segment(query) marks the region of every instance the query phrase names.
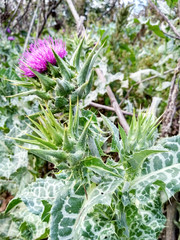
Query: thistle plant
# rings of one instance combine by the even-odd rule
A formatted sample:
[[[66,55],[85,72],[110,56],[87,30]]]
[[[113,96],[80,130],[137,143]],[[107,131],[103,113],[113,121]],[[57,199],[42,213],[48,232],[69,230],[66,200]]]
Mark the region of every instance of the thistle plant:
[[[79,103],[77,102],[74,115],[73,114],[72,105],[70,100],[69,116],[67,121],[63,123],[58,122],[48,107],[46,106],[47,110],[46,111],[42,105],[41,107],[43,115],[38,118],[38,122],[33,120],[29,118],[33,126],[28,125],[34,134],[27,134],[27,138],[13,138],[22,143],[27,143],[36,146],[36,148],[25,148],[31,153],[42,159],[51,163],[60,170],[65,170],[72,173],[78,176],[82,175],[81,167],[82,165],[81,161],[85,159],[90,153],[90,151],[94,149],[88,147],[88,144],[94,143],[94,147],[100,148],[103,143],[104,139],[101,135],[96,119],[93,113],[85,111],[84,116],[81,113],[79,109]],[[96,138],[98,141],[95,142]]]
[[[91,89],[93,76],[92,69],[101,48],[96,52],[96,45],[83,64],[80,60],[80,55],[82,51],[84,39],[81,40],[69,63],[64,58],[66,54],[65,46],[61,41],[41,40],[30,46],[29,50],[20,61],[21,73],[28,78],[16,83],[34,89],[19,95],[36,94],[42,99],[41,114],[36,120],[30,118],[32,134],[27,134],[26,138],[13,138],[19,143],[29,144],[27,148],[23,146],[30,153],[38,158],[52,163],[60,172],[54,172],[55,178],[40,178],[20,190],[9,204],[6,210],[6,214],[11,214],[14,222],[18,218],[18,226],[20,233],[19,239],[42,239],[47,238],[53,240],[85,240],[89,239],[98,240],[110,239],[115,240],[145,240],[156,240],[165,223],[165,218],[161,211],[162,203],[180,190],[180,165],[179,161],[180,147],[179,136],[172,138],[157,140],[157,128],[159,121],[150,113],[140,113],[137,118],[133,116],[128,135],[119,125],[119,129],[106,117],[101,115],[103,121],[109,129],[112,135],[112,142],[109,133],[105,139],[104,133],[100,128],[96,115],[89,110],[80,109],[79,99],[83,99]],[[120,161],[115,162],[111,154],[104,153],[103,149],[104,145],[110,146],[112,152],[117,152]],[[17,216],[17,206],[23,206],[23,213],[30,214],[34,221],[28,219],[24,216]],[[47,49],[47,53],[40,54],[36,53],[41,49]],[[43,63],[39,65],[30,60],[33,55],[36,62]],[[62,116],[51,111],[58,111],[65,112]],[[41,62],[39,56],[47,60]],[[33,224],[38,220],[38,225]],[[67,108],[69,112],[67,117]]]
[[[31,89],[31,90],[14,95],[14,96],[37,95],[41,99],[46,101],[51,110],[58,112],[61,107],[65,112],[65,105],[67,108],[69,101],[70,95],[71,97],[72,104],[76,104],[77,98],[80,100],[86,97],[90,91],[92,86],[93,80],[93,68],[98,55],[102,47],[97,50],[97,45],[95,46],[86,58],[85,62],[83,64],[80,60],[83,48],[84,38],[80,41],[70,61],[64,58],[67,54],[65,47],[65,43],[58,39],[53,40],[50,36],[49,39],[39,40],[33,44],[31,44],[29,48],[22,56],[19,61],[19,68],[22,76],[24,77],[22,81],[12,81],[14,84],[26,87]]]
[[[34,126],[30,126],[34,133],[27,139],[15,139],[19,142],[28,143],[37,147],[28,148],[29,152],[43,159],[52,163],[61,171],[56,174],[56,179],[44,178],[46,179],[38,179],[23,190],[19,192],[15,198],[9,204],[6,212],[13,212],[16,205],[24,202],[28,210],[40,218],[42,222],[47,224],[46,227],[50,229],[50,239],[56,240],[61,239],[83,239],[95,239],[99,240],[110,239],[116,240],[121,239],[127,240],[138,239],[142,240],[147,239],[153,240],[157,238],[165,223],[165,218],[161,212],[162,201],[160,197],[161,192],[166,193],[167,198],[171,197],[174,193],[180,190],[179,175],[180,164],[177,157],[180,151],[179,136],[172,138],[161,140],[155,145],[157,122],[151,114],[145,114],[141,113],[137,119],[133,118],[129,133],[126,137],[124,130],[118,128],[106,117],[102,116],[103,120],[110,130],[113,136],[111,146],[111,150],[118,153],[120,157],[120,161],[116,162],[109,156],[105,164],[101,157],[103,153],[101,148],[106,139],[101,138],[101,132],[98,128],[96,117],[89,111],[79,110],[78,103],[74,110],[74,115],[72,106],[70,101],[69,119],[57,121],[46,105],[46,110],[42,107],[43,115],[39,117],[39,122],[31,120]]]

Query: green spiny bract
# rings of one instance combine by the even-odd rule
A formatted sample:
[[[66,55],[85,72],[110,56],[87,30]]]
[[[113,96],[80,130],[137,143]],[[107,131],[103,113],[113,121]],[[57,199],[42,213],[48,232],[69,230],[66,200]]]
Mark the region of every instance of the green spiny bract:
[[[67,108],[65,108],[69,103],[69,97],[71,97],[72,104],[75,104],[78,98],[79,100],[85,98],[91,90],[93,82],[93,73],[94,75],[93,67],[98,56],[103,46],[97,50],[97,45],[95,46],[86,58],[84,63],[80,63],[80,59],[83,48],[84,37],[80,42],[70,61],[68,62],[64,60],[52,49],[54,56],[56,60],[56,67],[48,62],[48,70],[44,73],[40,73],[30,68],[33,73],[35,74],[35,78],[31,77],[28,79],[21,81],[12,81],[15,85],[19,85],[24,86],[32,90],[24,92],[11,96],[13,97],[18,96],[33,95],[37,95],[41,99],[47,101],[50,109],[54,111],[59,111],[60,107],[64,110]]]
[[[150,155],[154,153],[162,152],[164,150],[161,148],[157,149],[157,145],[155,149],[153,147],[157,138],[157,133],[156,129],[159,123],[159,119],[155,120],[155,116],[151,113],[143,113],[141,112],[138,116],[136,121],[135,113],[133,116],[129,131],[127,137],[125,131],[119,125],[120,136],[121,134],[120,151],[120,157],[122,162],[127,170],[127,174],[129,172],[132,178],[140,172],[141,170],[142,165],[145,159]]]
[[[43,115],[38,118],[38,121],[30,120],[34,126],[29,125],[33,132],[33,135],[27,133],[28,139],[22,138],[15,138],[17,141],[34,145],[39,147],[33,148],[26,148],[29,152],[47,161],[52,163],[60,170],[64,169],[69,170],[74,174],[81,171],[81,160],[87,157],[91,154],[91,149],[88,145],[89,139],[92,138],[94,139],[94,143],[96,143],[95,139],[99,139],[100,135],[102,135],[98,133],[98,128],[95,117],[95,116],[92,112],[90,117],[90,111],[82,110],[88,113],[80,118],[80,112],[78,103],[77,103],[75,112],[74,116],[73,113],[72,106],[70,101],[69,115],[68,120],[63,123],[58,122],[48,107],[46,107],[46,111],[41,105]],[[99,142],[95,148],[101,148]]]

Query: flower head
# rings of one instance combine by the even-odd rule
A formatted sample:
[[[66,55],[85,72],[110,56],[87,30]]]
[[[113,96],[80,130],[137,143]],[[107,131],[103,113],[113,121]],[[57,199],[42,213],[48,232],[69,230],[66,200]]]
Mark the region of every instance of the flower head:
[[[11,32],[10,28],[7,28],[6,31],[7,33],[11,33]]]
[[[12,41],[16,38],[13,36],[9,36],[8,39],[10,41]]]
[[[36,71],[41,73],[46,71],[47,69],[48,62],[54,65],[56,64],[56,60],[53,53],[52,49],[62,58],[66,56],[67,54],[65,47],[65,43],[62,40],[58,39],[53,40],[53,39],[54,38],[50,37],[47,39],[42,39],[44,40],[38,39],[34,44],[30,44],[29,49],[26,50],[21,57],[19,61],[19,67],[21,70],[23,75],[26,76],[30,77],[34,77],[36,75],[31,71],[30,67],[31,68]]]

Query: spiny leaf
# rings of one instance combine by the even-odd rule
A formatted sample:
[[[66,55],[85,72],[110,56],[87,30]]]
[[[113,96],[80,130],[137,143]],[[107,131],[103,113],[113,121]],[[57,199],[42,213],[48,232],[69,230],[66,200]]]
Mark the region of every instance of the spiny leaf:
[[[31,68],[30,68],[32,72],[36,75],[47,92],[49,90],[56,85],[56,82],[47,76],[36,71]]]
[[[29,120],[36,126],[36,128],[33,128],[31,126],[31,128],[35,133],[41,137],[41,138],[50,140],[50,137],[48,133],[44,127],[43,126],[39,118],[39,123],[38,123],[31,118],[29,116]],[[39,128],[39,131],[35,129],[37,128],[38,130]]]
[[[86,144],[86,135],[87,137],[88,128],[92,120],[93,116],[93,114],[90,119],[86,124],[81,135],[80,136],[78,142],[78,146],[82,148],[84,148]]]
[[[89,80],[89,81],[85,90],[85,95],[88,95],[90,92],[92,88],[94,76],[94,71],[92,70]]]
[[[85,62],[80,72],[79,73],[77,80],[78,85],[80,85],[86,82],[87,80],[87,76],[89,75],[90,69],[91,71],[92,66],[91,62],[93,57],[98,44],[96,44],[96,45],[91,52]],[[95,61],[95,58],[94,59]],[[90,67],[91,65],[91,68]]]
[[[61,146],[62,140],[62,135],[57,132],[55,128],[54,129],[50,123],[46,121],[46,125],[48,132],[50,135],[55,145],[59,146],[60,144]]]
[[[34,86],[32,82],[20,81],[16,80],[12,80],[6,79],[6,80],[11,82],[13,85],[18,86],[26,87],[26,88]]]
[[[71,98],[70,96],[69,103],[69,120],[68,127],[68,131],[70,134],[71,136],[73,133],[73,114],[72,109]]]
[[[83,82],[88,81],[89,83],[89,79],[91,71],[100,52],[103,48],[104,47],[104,43],[98,50],[96,53],[97,54],[94,54],[97,44],[94,48],[88,57],[81,70],[78,76],[77,82],[79,83],[77,84],[82,84]]]
[[[76,67],[77,71],[81,70],[80,69],[80,57],[81,53],[84,40],[84,37],[83,37],[74,53],[70,61],[70,64]]]
[[[24,143],[28,143],[34,145],[39,146],[43,148],[45,147],[49,147],[45,144],[43,144],[39,141],[35,140],[36,141],[22,138],[12,138],[12,137],[10,138],[16,141],[18,141]],[[50,147],[53,149],[56,149],[54,145],[54,148]]]
[[[32,150],[35,155],[36,151],[39,155],[39,153],[49,156],[51,156],[57,159],[58,161],[58,163],[67,159],[67,153],[61,150],[52,150],[36,149],[30,149],[31,152]]]
[[[71,71],[68,67],[66,63],[60,56],[56,54],[56,52],[52,49],[54,55],[57,62],[58,66],[60,69],[62,75],[65,79],[65,80],[69,81],[70,80],[72,76],[72,72]]]
[[[35,149],[27,149],[29,152],[41,158],[42,159],[47,161],[56,165],[56,164],[65,160],[66,160],[66,156],[65,152],[59,150],[57,151],[51,150]]]
[[[65,126],[64,132],[63,143],[63,150],[66,150],[70,152],[72,150],[73,146],[73,145],[70,141],[70,140],[68,136],[68,130]]]
[[[47,116],[49,120],[53,127],[54,126],[55,127],[59,135],[60,133],[61,137],[61,139],[64,134],[64,130],[60,123],[57,122],[57,121],[48,107],[49,106],[46,106],[47,110],[47,114],[45,110],[44,113],[46,113],[46,117]]]
[[[37,135],[43,139],[47,139],[46,138],[41,131],[38,130],[39,128],[38,129],[28,124],[27,124],[29,128],[31,128]],[[31,122],[32,122],[34,121],[30,118],[29,118]],[[35,120],[34,122],[36,123]],[[33,121],[31,121],[31,120],[32,120]],[[37,124],[38,126],[38,123]]]
[[[133,153],[129,160],[128,161],[134,169],[140,170],[144,160],[150,155],[153,154],[157,153],[166,152],[166,150],[164,149],[154,149],[156,148],[152,149],[154,148],[150,149],[142,150],[141,151]]]
[[[53,65],[49,62],[48,63],[48,67],[50,71],[52,76],[55,77],[59,75],[59,68]]]
[[[103,120],[111,132],[113,137],[112,140],[112,146],[111,144],[112,151],[118,151],[119,154],[120,152],[121,147],[120,144],[119,133],[118,129],[108,118],[101,114],[101,116],[103,119]]]
[[[34,139],[42,144],[47,147],[53,149],[57,149],[56,145],[48,141],[44,140],[41,138],[39,138],[33,135],[28,134],[26,135]]]
[[[115,168],[109,166],[103,163],[103,161],[99,158],[90,156],[86,158],[82,161],[83,165],[87,167],[97,173],[101,176],[102,176],[102,175],[106,177],[113,176],[119,178],[123,178],[123,176],[119,175]]]
[[[77,98],[78,96],[80,100],[81,99],[89,82],[88,81],[84,83],[74,91],[71,95],[72,104],[73,102],[74,104],[77,100]]]
[[[40,105],[43,113],[46,118],[44,119],[46,119],[45,122],[49,124],[51,128],[54,127],[56,128],[58,134],[60,135],[61,139],[62,139],[64,131],[60,124],[58,124],[52,113],[48,107],[46,104],[46,106],[47,110],[44,109],[42,105]]]
[[[57,84],[56,91],[57,95],[62,96],[67,96],[69,93],[75,89],[74,85],[68,81],[64,79],[60,80],[59,78],[56,79],[58,86]]]
[[[76,137],[78,137],[78,133],[79,121],[79,98],[77,97],[76,111],[73,123],[73,130]]]
[[[50,100],[51,98],[49,94],[45,92],[36,90],[32,90],[28,91],[16,94],[9,96],[5,96],[8,97],[19,97],[23,96],[36,95],[42,99],[46,100]]]
[[[123,128],[119,125],[117,126],[119,126],[119,130],[122,142],[124,150],[125,149],[129,148],[128,147],[128,141],[126,133]]]

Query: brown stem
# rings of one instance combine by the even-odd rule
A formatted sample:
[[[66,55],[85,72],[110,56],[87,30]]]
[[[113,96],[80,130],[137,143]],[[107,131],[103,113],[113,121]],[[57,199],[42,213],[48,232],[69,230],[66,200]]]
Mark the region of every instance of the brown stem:
[[[166,208],[167,215],[166,218],[167,216],[166,229],[165,240],[174,240],[178,239],[176,237],[175,231],[176,227],[174,223],[175,218],[176,220],[177,214],[177,205],[176,200],[173,196],[173,198],[171,198],[171,202],[169,202]],[[175,197],[179,196],[176,193]]]
[[[104,109],[108,111],[113,111],[114,112],[115,111],[114,108],[104,105],[97,103],[91,102],[89,105],[96,108]],[[133,113],[127,111],[123,111],[122,109],[122,113],[125,115],[133,116]]]
[[[35,20],[39,5],[39,1],[41,0],[38,0],[37,5],[32,18],[28,32],[25,42],[23,49],[23,51],[24,53],[27,47],[28,42],[31,32],[33,25]]]
[[[169,135],[171,131],[171,129],[172,121],[176,111],[176,101],[178,94],[178,86],[176,83],[175,85],[177,77],[180,71],[180,59],[174,72],[174,74],[171,83],[171,85],[169,93],[168,102],[166,109],[163,115],[163,120],[162,125],[161,136],[164,137]]]
[[[180,35],[175,27],[169,20],[158,8],[151,0],[148,0],[148,1],[150,5],[158,14],[159,15],[165,20],[163,21],[166,21],[171,29],[178,38],[179,39],[180,39]]]
[[[106,88],[108,96],[109,96],[111,103],[112,107],[113,107],[115,112],[118,117],[119,121],[121,125],[124,129],[127,134],[129,130],[129,126],[122,112],[122,110],[121,110],[117,101],[114,94],[111,89],[110,86],[107,86]],[[106,80],[101,70],[100,69],[96,69],[96,72],[98,76],[102,82],[105,82]]]
[[[8,29],[10,25],[17,12],[18,11],[21,4],[22,0],[20,0],[18,4],[16,9],[11,17],[7,26]]]
[[[18,17],[16,21],[18,21],[13,25],[12,29],[13,29],[19,24],[22,19],[26,14],[28,12],[29,6],[32,0],[29,0],[24,12],[20,17]]]
[[[117,0],[113,0],[115,1],[113,2],[111,7],[109,8],[111,9],[106,10],[103,14],[103,15],[98,18],[97,21],[101,20],[104,16],[112,11],[112,10],[116,5]]]
[[[50,8],[47,14],[44,19],[44,21],[39,31],[38,36],[38,38],[41,34],[43,30],[50,15],[53,9],[54,10],[55,10],[61,2],[63,0],[60,0]]]

